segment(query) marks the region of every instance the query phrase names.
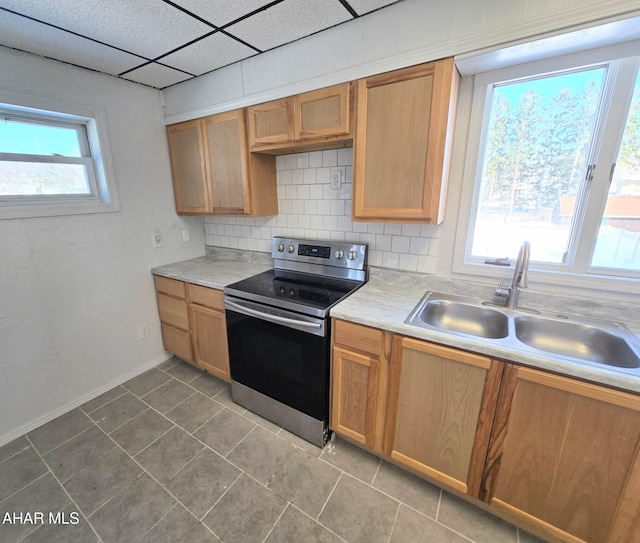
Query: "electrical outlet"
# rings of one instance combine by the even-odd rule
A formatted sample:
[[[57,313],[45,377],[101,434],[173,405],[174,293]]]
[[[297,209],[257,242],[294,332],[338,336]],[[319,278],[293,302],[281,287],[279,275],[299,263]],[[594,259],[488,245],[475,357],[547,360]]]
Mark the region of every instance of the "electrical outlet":
[[[330,185],[332,189],[339,189],[342,183],[342,176],[343,172],[341,168],[332,168],[330,172]]]
[[[155,229],[153,234],[152,237],[152,247],[155,248],[161,248],[162,246],[162,240],[161,233],[159,229]]]
[[[138,339],[141,340],[146,338],[149,337],[149,330],[148,323],[145,322],[138,326]]]

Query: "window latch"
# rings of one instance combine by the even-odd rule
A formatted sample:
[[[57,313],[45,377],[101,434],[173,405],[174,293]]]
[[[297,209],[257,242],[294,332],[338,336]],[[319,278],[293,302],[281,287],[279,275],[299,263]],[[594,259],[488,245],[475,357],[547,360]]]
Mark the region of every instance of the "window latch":
[[[585,178],[585,182],[590,183],[593,179],[593,173],[595,169],[596,165],[597,164],[589,164],[587,168]]]

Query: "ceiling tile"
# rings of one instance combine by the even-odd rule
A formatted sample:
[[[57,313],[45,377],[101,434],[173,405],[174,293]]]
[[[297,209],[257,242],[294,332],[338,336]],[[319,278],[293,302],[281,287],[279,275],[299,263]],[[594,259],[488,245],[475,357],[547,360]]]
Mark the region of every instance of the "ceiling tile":
[[[174,0],[175,3],[204,19],[217,26],[222,26],[258,9],[272,2],[274,0],[239,0],[223,1],[219,0],[215,1],[209,0]]]
[[[154,58],[210,32],[212,28],[178,9],[164,2],[157,0],[43,0],[25,2],[24,0],[0,0],[1,6],[74,32],[142,56]]]
[[[360,15],[376,10],[388,5],[393,4],[400,0],[347,0],[353,9]]]
[[[9,47],[21,50],[110,74],[116,75],[142,63],[141,58],[97,43],[31,20],[0,10],[0,44]]]
[[[222,33],[218,32],[176,52],[161,59],[161,63],[198,75],[202,74],[227,65],[256,54],[254,50]]]
[[[295,40],[353,18],[338,0],[285,0],[285,1],[227,28],[228,32],[240,38],[250,44],[264,51]]]
[[[182,72],[173,69],[156,63],[151,63],[140,68],[133,70],[122,77],[129,80],[151,86],[160,89],[180,82],[191,78],[191,76]]]

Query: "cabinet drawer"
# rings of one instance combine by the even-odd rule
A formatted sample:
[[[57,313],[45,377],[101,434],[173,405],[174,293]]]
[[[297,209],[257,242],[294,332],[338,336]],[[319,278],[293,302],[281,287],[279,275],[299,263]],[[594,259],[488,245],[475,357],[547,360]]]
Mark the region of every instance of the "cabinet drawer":
[[[383,352],[383,332],[380,330],[344,321],[335,321],[334,338],[335,343],[360,351],[378,356]]]
[[[160,318],[162,322],[188,331],[190,328],[189,323],[188,308],[186,300],[181,300],[159,292],[157,295]]]
[[[187,288],[190,302],[196,304],[208,307],[222,311],[224,310],[224,293],[220,290],[193,284],[187,284]]]
[[[157,292],[162,292],[169,295],[181,298],[186,298],[186,294],[185,283],[181,281],[159,276],[155,276],[155,284]]]
[[[193,352],[190,333],[173,327],[165,323],[161,323],[164,348],[168,351],[173,353],[183,360],[190,362],[194,362]]]

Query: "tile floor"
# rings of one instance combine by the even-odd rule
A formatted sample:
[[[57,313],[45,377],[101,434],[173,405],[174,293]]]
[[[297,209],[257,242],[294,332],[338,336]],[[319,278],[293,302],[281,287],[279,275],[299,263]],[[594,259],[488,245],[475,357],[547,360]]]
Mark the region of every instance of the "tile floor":
[[[231,402],[228,385],[174,358],[0,448],[0,542],[50,543],[209,542],[249,543],[254,542],[360,542],[535,543],[538,539],[337,438],[321,450]],[[23,522],[7,522],[7,515],[23,514]],[[48,524],[49,511],[58,515],[57,523]],[[36,514],[43,513],[44,524]]]

